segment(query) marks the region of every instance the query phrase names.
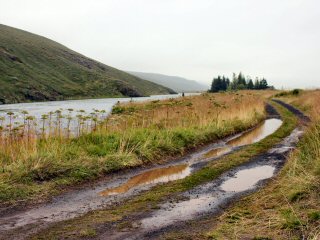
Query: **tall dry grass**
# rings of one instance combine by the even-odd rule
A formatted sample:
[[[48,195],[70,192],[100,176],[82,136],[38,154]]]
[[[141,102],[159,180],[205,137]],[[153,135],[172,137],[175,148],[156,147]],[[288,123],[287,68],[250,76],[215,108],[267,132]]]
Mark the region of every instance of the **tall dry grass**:
[[[293,98],[291,102],[295,105],[298,106],[302,107],[305,111],[306,110],[313,120],[320,120],[320,90],[314,90],[312,91],[306,91],[302,92],[300,96],[296,97],[298,98],[296,99]]]
[[[225,121],[232,119],[238,119],[242,121],[247,121],[251,119],[254,114],[263,114],[264,110],[263,98],[252,93],[223,93],[219,94],[204,94],[200,96],[195,96],[159,101],[132,103],[126,103],[117,105],[113,111],[113,115],[101,126],[99,130],[106,129],[113,131],[124,131],[131,128],[141,127],[145,128],[154,127],[170,129],[170,128],[198,126],[199,127],[214,123],[219,126]]]

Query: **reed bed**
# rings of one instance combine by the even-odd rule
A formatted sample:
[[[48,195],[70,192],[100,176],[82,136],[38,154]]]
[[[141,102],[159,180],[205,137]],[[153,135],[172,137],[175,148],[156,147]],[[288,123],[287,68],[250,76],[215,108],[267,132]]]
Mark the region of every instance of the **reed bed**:
[[[116,104],[111,115],[106,119],[99,117],[100,112],[96,111],[90,118],[78,113],[75,126],[76,131],[71,133],[71,113],[67,124],[61,125],[60,113],[56,112],[54,117],[49,115],[44,117],[45,122],[40,132],[34,127],[34,120],[30,118],[18,131],[14,132],[10,118],[14,116],[8,114],[5,121],[11,123],[1,135],[0,148],[0,201],[7,201],[32,197],[38,192],[43,193],[53,189],[55,185],[64,185],[97,177],[108,172],[153,162],[163,161],[169,157],[183,154],[186,150],[220,138],[249,128],[255,125],[264,118],[264,99],[253,93],[241,93],[204,94],[203,95],[160,101],[138,103]],[[25,113],[26,121],[29,116]]]

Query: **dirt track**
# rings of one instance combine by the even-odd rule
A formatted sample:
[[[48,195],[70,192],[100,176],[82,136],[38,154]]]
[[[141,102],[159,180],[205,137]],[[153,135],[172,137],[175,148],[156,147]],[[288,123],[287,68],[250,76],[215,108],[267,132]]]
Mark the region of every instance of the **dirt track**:
[[[280,144],[269,150],[269,151],[250,160],[250,162],[224,174],[215,181],[209,183],[198,187],[189,192],[182,193],[182,198],[187,200],[174,204],[169,202],[162,205],[160,209],[143,216],[132,216],[132,221],[134,221],[136,228],[133,230],[119,232],[114,229],[106,227],[104,234],[102,230],[99,239],[126,239],[157,238],[162,232],[178,227],[183,227],[185,221],[196,218],[219,213],[222,209],[240,197],[256,190],[262,186],[267,180],[278,172],[285,162],[286,157],[295,146],[303,132],[301,128],[297,128]],[[122,194],[114,195],[104,198],[98,195],[104,190],[116,187],[127,182],[135,176],[145,173],[147,169],[136,169],[124,175],[116,177],[110,181],[106,182],[101,182],[94,187],[90,186],[81,190],[72,191],[62,195],[52,200],[52,202],[38,206],[29,210],[9,212],[0,217],[0,233],[3,239],[10,235],[13,240],[12,233],[15,233],[15,239],[22,239],[27,236],[24,234],[17,234],[17,232],[30,234],[48,226],[51,222],[55,222],[75,217],[92,210],[99,209],[115,204],[124,199],[131,197],[149,189],[160,182],[153,182],[133,188]],[[272,167],[272,174],[262,179],[257,179],[252,182],[250,186],[239,191],[226,191],[221,188],[222,183],[234,178],[241,171],[247,169],[254,169],[267,166]],[[209,161],[215,160],[224,154],[208,158],[204,157],[207,153],[216,149],[220,149],[235,137],[225,139],[216,143],[209,145],[201,150],[163,166],[160,168],[175,166],[178,164],[188,164],[190,173],[189,174],[204,166]],[[290,110],[304,122],[309,121],[302,113],[291,106],[283,103],[279,103]],[[268,112],[270,116],[274,117],[278,114],[272,108],[268,108]],[[240,146],[236,146],[226,153],[237,150]],[[159,166],[147,170],[159,169]],[[182,210],[187,206],[188,211]]]
[[[181,197],[183,200],[175,203],[169,202],[162,204],[160,209],[142,216],[133,216],[130,220],[133,224],[134,228],[129,228],[127,231],[123,230],[120,232],[111,228],[103,228],[108,230],[103,233],[101,231],[98,239],[159,239],[166,232],[185,229],[187,231],[190,225],[189,221],[192,220],[194,224],[197,219],[203,219],[220,214],[226,208],[243,196],[254,192],[265,185],[270,178],[276,175],[281,169],[285,162],[288,155],[295,147],[303,133],[303,129],[300,125],[287,137],[279,144],[270,149],[266,152],[251,159],[248,163],[244,164],[225,173],[214,181],[197,187],[187,192],[183,193]],[[306,124],[310,120],[303,113],[291,106],[281,102],[281,105],[285,107],[297,116],[302,124]],[[237,176],[245,172],[241,179],[247,179],[247,183],[234,186],[230,183],[231,189],[225,189],[225,183],[232,181],[234,183],[242,177]],[[263,172],[270,171],[271,168],[272,174],[263,176]],[[247,174],[251,171],[257,171],[256,175]]]

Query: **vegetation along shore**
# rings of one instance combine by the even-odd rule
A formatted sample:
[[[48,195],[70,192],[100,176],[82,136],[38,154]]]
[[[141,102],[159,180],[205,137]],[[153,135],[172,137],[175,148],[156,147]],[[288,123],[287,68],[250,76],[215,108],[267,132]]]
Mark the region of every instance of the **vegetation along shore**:
[[[134,167],[145,164],[158,163],[172,157],[184,154],[187,150],[255,126],[265,117],[264,102],[257,94],[249,93],[223,93],[219,94],[206,94],[169,100],[121,104],[114,107],[112,115],[105,120],[94,125],[91,132],[86,131],[77,138],[67,138],[69,129],[62,128],[59,124],[60,117],[52,119],[51,128],[47,134],[37,134],[29,128],[33,117],[26,116],[26,125],[15,131],[9,126],[5,134],[1,134],[1,167],[0,198],[3,203],[49,196],[56,191],[59,187],[97,178],[107,173],[126,168]],[[10,114],[6,117],[11,118]]]

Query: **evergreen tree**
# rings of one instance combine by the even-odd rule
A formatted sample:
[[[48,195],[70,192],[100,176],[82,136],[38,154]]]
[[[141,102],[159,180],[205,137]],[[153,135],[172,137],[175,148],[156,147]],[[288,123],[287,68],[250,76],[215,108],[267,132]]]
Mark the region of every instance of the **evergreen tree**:
[[[237,79],[236,73],[233,73],[232,81],[238,80]]]
[[[215,77],[212,82],[210,92],[218,92],[219,91],[218,88],[217,84],[217,80]]]
[[[232,90],[237,90],[238,88],[238,82],[237,78],[235,80],[234,78],[230,84],[230,85],[229,89]]]
[[[260,89],[267,89],[268,88],[268,84],[266,79],[263,78],[260,82]]]
[[[259,88],[260,90],[260,82],[258,78],[255,79],[254,89],[258,90]]]
[[[266,89],[271,87],[268,84],[266,79],[264,78],[260,81],[258,77],[255,78],[255,82],[253,84],[253,81],[248,75],[246,79],[243,74],[240,72],[237,76],[234,72],[233,74],[232,81],[228,80],[230,79],[224,76],[223,74],[222,78],[220,75],[216,78],[213,79],[211,86],[210,92],[216,92],[229,90],[229,91],[233,90],[254,89],[258,90],[261,89]]]
[[[210,92],[219,92],[221,90],[222,86],[222,80],[220,76],[217,77],[219,78],[215,78],[213,79],[211,87]]]
[[[246,83],[245,78],[241,72],[240,72],[237,78],[238,84],[239,85],[246,86]]]
[[[221,89],[222,91],[226,91],[230,82],[229,79],[224,76],[222,78],[222,85]]]
[[[251,89],[250,90],[254,89],[254,85],[252,79],[249,79],[248,83],[247,84],[247,89]]]
[[[227,88],[226,88],[227,90],[230,84],[230,82],[229,78],[226,78],[226,82]]]
[[[218,77],[217,80],[217,85],[218,91],[221,91],[222,87],[222,79],[219,75]]]
[[[226,89],[226,81],[224,77],[222,78],[221,91],[225,91]]]
[[[229,90],[237,90],[238,86],[238,78],[235,73],[233,73],[233,77],[231,82],[229,86]]]

